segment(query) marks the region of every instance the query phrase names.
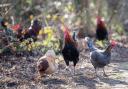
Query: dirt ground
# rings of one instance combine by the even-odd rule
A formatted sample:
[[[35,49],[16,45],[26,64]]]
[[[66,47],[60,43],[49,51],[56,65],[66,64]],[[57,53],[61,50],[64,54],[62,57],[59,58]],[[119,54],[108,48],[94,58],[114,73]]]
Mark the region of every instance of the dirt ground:
[[[43,78],[39,81],[35,81],[35,77],[37,76],[37,72],[36,63],[38,57],[22,57],[16,58],[11,56],[6,58],[0,59],[0,89],[128,89],[128,48],[120,47],[116,47],[112,52],[112,58],[111,63],[107,66],[105,68],[106,74],[107,72],[108,77],[103,77],[101,68],[98,72],[98,73],[100,77],[99,78],[95,76],[94,68],[93,67],[90,62],[89,57],[89,51],[86,50],[86,51],[81,52],[80,59],[76,67],[76,74],[74,77],[73,72],[65,71],[65,65],[64,61],[59,62],[59,67],[58,71],[54,74],[50,76],[47,76]]]

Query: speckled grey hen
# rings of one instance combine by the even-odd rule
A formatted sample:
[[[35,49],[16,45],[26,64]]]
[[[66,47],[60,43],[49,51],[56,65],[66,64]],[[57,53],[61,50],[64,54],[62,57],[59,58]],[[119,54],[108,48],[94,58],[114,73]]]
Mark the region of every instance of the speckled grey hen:
[[[99,68],[103,68],[104,76],[107,76],[104,70],[104,67],[110,63],[111,57],[111,49],[117,44],[113,41],[111,42],[105,50],[101,50],[97,48],[93,45],[93,43],[92,39],[91,39],[87,37],[85,39],[87,42],[88,47],[90,51],[90,56],[91,62],[95,69],[95,70],[97,76],[97,70],[96,69]]]

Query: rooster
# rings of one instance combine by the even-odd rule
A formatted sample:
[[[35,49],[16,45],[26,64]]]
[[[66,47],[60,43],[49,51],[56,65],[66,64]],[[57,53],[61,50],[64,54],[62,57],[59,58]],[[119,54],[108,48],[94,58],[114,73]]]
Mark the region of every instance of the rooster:
[[[64,58],[64,60],[67,66],[69,66],[69,62],[72,61],[74,65],[74,75],[75,73],[75,67],[77,63],[79,60],[79,51],[78,51],[76,43],[71,36],[69,32],[69,31],[68,27],[63,24],[64,26],[64,46],[62,50],[62,54]]]
[[[98,45],[105,46],[106,46],[106,43],[109,43],[108,36],[108,32],[104,22],[102,18],[98,16],[97,18],[97,22],[96,35],[96,39],[101,43]]]
[[[41,29],[41,25],[40,25],[38,20],[34,20],[33,24],[29,30],[28,30],[24,33],[22,38],[20,39],[22,40],[30,38],[33,38],[34,41],[38,40],[37,39],[37,35],[38,37],[39,32]]]
[[[108,39],[108,32],[104,22],[101,18],[102,17],[97,17],[97,22],[96,35],[96,39],[99,39],[97,40],[102,41],[106,39],[107,41]]]
[[[40,58],[39,59],[37,63],[38,70],[41,77],[42,77],[46,74],[51,74],[55,72],[57,70],[58,66],[56,62],[55,63],[56,56],[54,51],[52,50],[48,50],[44,56]]]
[[[85,39],[87,42],[88,47],[90,50],[90,57],[92,65],[94,66],[96,75],[97,75],[97,70],[95,69],[99,68],[103,68],[103,75],[106,76],[107,76],[105,72],[104,67],[110,63],[111,55],[111,50],[114,46],[115,47],[116,44],[115,41],[112,41],[105,50],[101,50],[97,48],[93,45],[93,43],[92,39],[91,39],[87,37]]]

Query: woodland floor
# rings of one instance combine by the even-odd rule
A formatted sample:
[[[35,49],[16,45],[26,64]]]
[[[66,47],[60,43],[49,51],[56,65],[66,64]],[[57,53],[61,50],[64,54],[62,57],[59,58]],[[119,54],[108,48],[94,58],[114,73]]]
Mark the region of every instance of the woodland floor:
[[[112,52],[112,58],[111,62],[105,69],[108,76],[109,77],[103,77],[102,72],[100,69],[98,73],[100,77],[99,78],[95,77],[95,74],[94,69],[89,60],[89,51],[86,50],[86,51],[81,52],[80,60],[76,67],[76,75],[74,76],[72,75],[74,74],[65,70],[64,71],[65,65],[64,61],[59,62],[59,68],[57,72],[51,76],[47,76],[43,78],[39,81],[35,81],[35,77],[37,76],[37,72],[36,63],[38,57],[22,57],[16,58],[11,56],[1,59],[0,60],[0,89],[128,89],[128,48],[122,47],[116,47]]]

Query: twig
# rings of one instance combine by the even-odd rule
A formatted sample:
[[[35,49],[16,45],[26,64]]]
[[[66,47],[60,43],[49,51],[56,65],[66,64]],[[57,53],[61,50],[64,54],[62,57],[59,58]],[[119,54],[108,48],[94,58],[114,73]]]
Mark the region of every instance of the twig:
[[[2,7],[1,12],[2,17],[3,17],[3,13],[2,15],[4,9]],[[4,0],[0,3],[3,4],[5,0]]]
[[[10,6],[11,4],[12,3],[9,3],[5,4],[0,4],[0,8]]]
[[[101,14],[102,2],[102,0],[98,0],[97,3],[98,3],[97,10],[98,8],[97,16],[100,16]]]
[[[4,17],[6,16],[11,9],[15,7],[20,0],[18,1],[13,5],[11,6],[13,7],[11,7],[5,12]]]

